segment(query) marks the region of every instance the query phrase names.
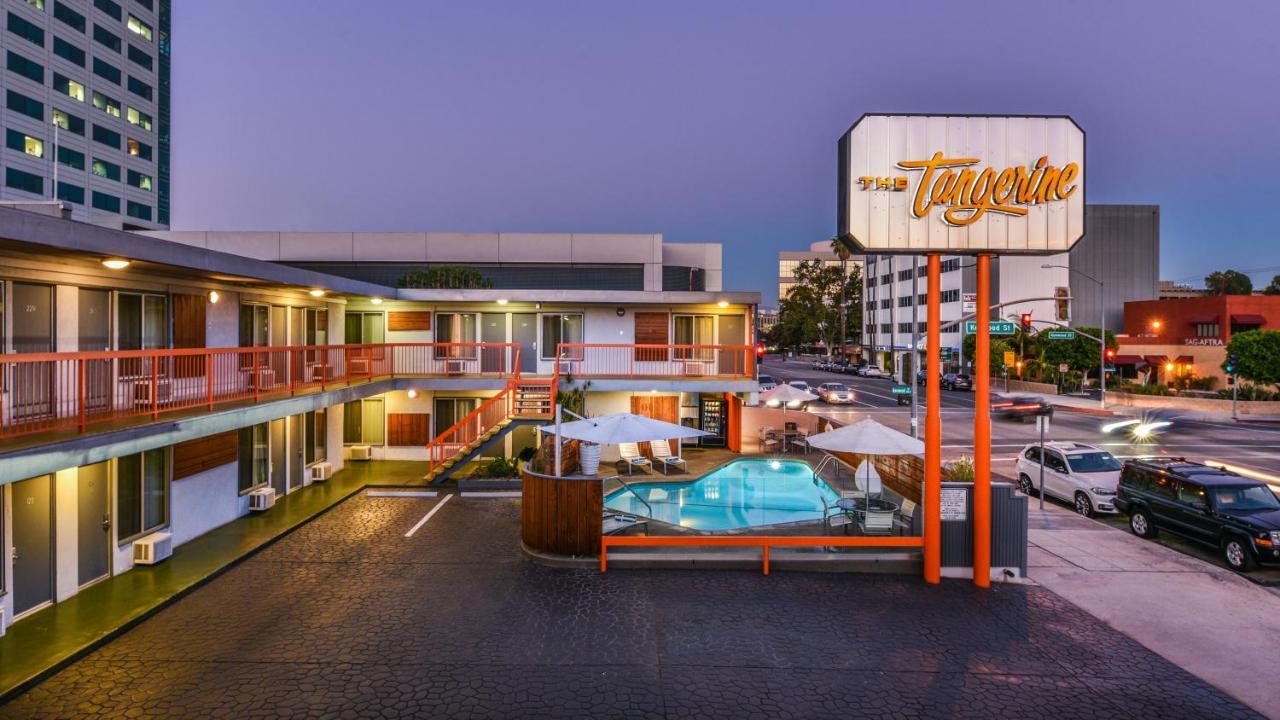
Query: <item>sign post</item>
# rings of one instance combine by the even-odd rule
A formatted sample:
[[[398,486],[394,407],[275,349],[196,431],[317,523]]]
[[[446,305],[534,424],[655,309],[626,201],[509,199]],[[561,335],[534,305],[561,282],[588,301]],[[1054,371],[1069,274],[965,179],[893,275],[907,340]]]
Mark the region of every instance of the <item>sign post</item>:
[[[1039,455],[1040,459],[1039,466],[1039,509],[1044,510],[1044,471],[1045,459],[1044,450],[1045,436],[1050,424],[1050,417],[1047,415],[1037,415],[1036,417],[1039,436]]]

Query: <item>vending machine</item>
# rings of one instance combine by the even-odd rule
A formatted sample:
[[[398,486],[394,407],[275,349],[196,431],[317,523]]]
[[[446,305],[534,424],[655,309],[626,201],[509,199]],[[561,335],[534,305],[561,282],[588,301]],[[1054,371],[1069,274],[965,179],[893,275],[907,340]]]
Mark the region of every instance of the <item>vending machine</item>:
[[[723,397],[705,397],[700,398],[700,429],[713,434],[701,437],[700,444],[704,446],[715,447],[723,447],[726,443],[726,435],[727,411],[726,402]]]

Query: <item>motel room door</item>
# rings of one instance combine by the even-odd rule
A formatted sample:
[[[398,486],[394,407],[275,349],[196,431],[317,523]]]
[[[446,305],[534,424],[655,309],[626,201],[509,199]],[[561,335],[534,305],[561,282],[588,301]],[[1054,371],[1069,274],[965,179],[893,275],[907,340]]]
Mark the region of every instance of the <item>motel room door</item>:
[[[12,490],[12,506],[13,612],[15,617],[52,601],[53,593],[53,475],[47,475],[14,483]]]
[[[304,446],[304,431],[305,415],[300,414],[287,417],[289,444],[289,456],[290,460],[288,470],[289,488],[290,492],[300,489],[304,484],[304,469],[305,463]]]
[[[91,465],[79,467],[77,472],[78,496],[77,501],[78,585],[83,586],[105,577],[109,572],[110,544],[110,529],[109,460]]]
[[[537,337],[538,330],[537,313],[512,313],[512,343],[518,343],[520,348],[520,369],[521,373],[535,374],[537,370],[538,360]]]
[[[719,327],[718,344],[722,346],[742,346],[746,344],[745,321],[743,315],[720,315],[719,320]],[[745,375],[745,355],[744,351],[720,350],[718,364],[718,370],[720,374],[731,375]]]
[[[81,288],[78,292],[78,349],[84,353],[111,350],[111,312],[109,291]],[[90,413],[108,409],[111,399],[111,360],[85,360],[86,408]]]
[[[50,285],[12,282],[11,315],[12,330],[11,353],[49,353],[54,351],[54,287]],[[32,419],[49,417],[54,411],[54,374],[45,363],[26,363],[11,367],[10,388],[12,419]]]
[[[481,334],[480,341],[485,344],[494,343],[500,344],[507,342],[507,313],[481,313]],[[483,347],[480,354],[481,362],[481,371],[488,373],[499,373],[510,369],[505,348],[499,347]]]

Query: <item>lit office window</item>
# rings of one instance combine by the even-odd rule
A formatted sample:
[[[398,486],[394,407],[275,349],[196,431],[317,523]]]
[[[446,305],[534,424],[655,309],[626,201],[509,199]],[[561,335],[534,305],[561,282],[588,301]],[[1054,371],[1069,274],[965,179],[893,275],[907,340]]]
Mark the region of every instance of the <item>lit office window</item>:
[[[26,135],[23,133],[9,128],[6,133],[6,143],[8,148],[39,158],[44,157],[44,144],[42,140]]]
[[[143,190],[152,191],[152,180],[151,176],[132,170],[127,171],[127,181],[129,185]]]
[[[53,78],[53,86],[56,91],[80,102],[84,102],[85,96],[85,86],[60,74],[55,72]]]
[[[127,141],[127,151],[129,155],[139,157],[145,160],[152,160],[152,150],[151,146],[130,138]]]
[[[133,107],[129,107],[127,111],[127,120],[132,124],[148,131],[152,130],[152,117],[149,115]]]
[[[95,158],[92,163],[91,170],[93,175],[117,181],[120,179],[120,166],[116,164]]]
[[[43,11],[45,6],[44,5],[44,0],[27,0],[27,3],[31,6],[39,10]]]
[[[129,14],[127,26],[133,32],[149,41],[153,40],[153,32],[151,27],[131,14]]]
[[[55,125],[64,130],[83,136],[85,133],[85,121],[81,118],[58,109],[52,109],[52,120]]]
[[[92,95],[92,103],[94,107],[105,112],[110,115],[117,117],[121,117],[121,105],[119,101],[115,99],[95,91]]]

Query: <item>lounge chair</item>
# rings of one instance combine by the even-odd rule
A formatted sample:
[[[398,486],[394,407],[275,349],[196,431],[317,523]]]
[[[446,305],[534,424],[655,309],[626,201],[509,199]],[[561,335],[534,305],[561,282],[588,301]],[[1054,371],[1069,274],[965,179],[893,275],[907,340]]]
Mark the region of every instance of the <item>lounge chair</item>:
[[[670,451],[670,445],[668,440],[655,440],[650,442],[651,450],[655,467],[661,468],[664,474],[669,474],[670,468],[674,467],[687,470],[687,465],[684,459],[677,456],[672,455]]]
[[[863,535],[891,535],[893,532],[895,512],[891,510],[884,510],[870,509],[858,515],[858,524]]]
[[[638,467],[644,469],[651,467],[650,461],[641,454],[636,443],[619,443],[619,452],[621,457],[621,461],[627,464],[627,471],[629,475],[632,474],[634,468]]]

